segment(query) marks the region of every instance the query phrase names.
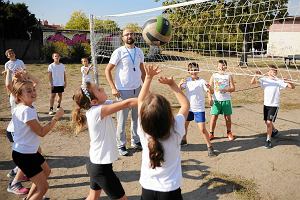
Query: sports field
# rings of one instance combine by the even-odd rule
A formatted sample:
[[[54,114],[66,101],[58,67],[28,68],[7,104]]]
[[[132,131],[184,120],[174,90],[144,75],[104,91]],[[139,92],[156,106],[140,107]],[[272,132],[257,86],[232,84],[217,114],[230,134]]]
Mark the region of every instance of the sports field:
[[[226,127],[221,116],[218,121],[215,133],[218,138],[213,141],[214,148],[220,152],[216,158],[208,158],[205,143],[195,124],[191,123],[188,132],[188,145],[182,148],[182,160],[183,178],[182,190],[183,198],[188,200],[201,199],[215,200],[220,199],[234,199],[293,200],[300,199],[299,187],[300,183],[300,101],[300,85],[293,90],[287,89],[281,92],[281,105],[275,125],[279,129],[280,135],[272,140],[274,146],[271,150],[263,148],[266,128],[262,118],[263,91],[259,88],[250,84],[250,76],[234,76],[237,92],[232,93],[233,101],[233,132],[238,138],[230,143],[225,136]],[[50,186],[46,196],[52,199],[62,200],[67,199],[74,200],[85,199],[89,189],[89,179],[85,167],[85,163],[88,158],[89,141],[87,130],[75,135],[70,122],[70,114],[73,106],[72,99],[73,92],[81,83],[80,65],[66,65],[68,85],[63,96],[62,106],[66,113],[62,120],[51,133],[42,139],[42,151],[52,169],[49,181]],[[6,188],[9,180],[5,175],[15,166],[11,160],[11,151],[10,144],[5,135],[5,130],[10,118],[9,104],[4,85],[4,78],[0,77],[0,145],[0,200],[8,200],[22,199],[20,197],[7,192]],[[139,177],[141,158],[141,153],[131,151],[132,155],[128,157],[121,157],[114,164],[114,169],[121,181],[129,199],[140,199],[141,187],[138,181]],[[41,123],[46,123],[52,118],[48,116],[49,96],[50,90],[48,85],[47,64],[29,64],[26,69],[39,79],[40,83],[37,88],[38,95],[36,105]],[[176,113],[177,105],[175,99],[166,86],[162,86],[155,79],[152,86],[152,91],[162,94],[170,100]],[[188,76],[186,72],[169,68],[163,68],[162,75],[173,76],[178,83],[181,78]],[[99,65],[100,84],[112,98],[110,89],[103,75],[105,65]],[[208,81],[211,73],[207,72],[200,72],[199,76]],[[209,122],[209,107],[206,108],[206,116]],[[30,182],[25,182],[25,186],[29,186]]]

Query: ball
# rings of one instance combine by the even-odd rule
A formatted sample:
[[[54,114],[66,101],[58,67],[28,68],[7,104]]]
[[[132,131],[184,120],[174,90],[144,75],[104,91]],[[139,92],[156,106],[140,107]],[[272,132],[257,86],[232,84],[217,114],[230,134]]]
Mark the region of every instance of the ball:
[[[158,16],[155,18],[149,19],[144,25],[142,35],[146,43],[150,45],[159,46],[168,43],[171,39],[172,28],[171,24],[168,19],[162,16]]]

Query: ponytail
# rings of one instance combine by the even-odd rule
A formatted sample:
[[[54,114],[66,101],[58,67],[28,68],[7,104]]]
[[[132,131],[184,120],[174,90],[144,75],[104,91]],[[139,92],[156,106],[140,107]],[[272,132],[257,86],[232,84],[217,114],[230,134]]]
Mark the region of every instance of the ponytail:
[[[157,167],[161,167],[161,166],[164,161],[164,152],[162,144],[155,138],[153,137],[149,137],[148,140],[149,155],[150,161],[150,165],[152,169],[155,169]]]
[[[73,108],[72,115],[72,123],[75,124],[75,132],[76,134],[80,132],[84,126],[86,122],[86,118],[84,114],[81,112],[81,108],[77,106],[74,110]]]

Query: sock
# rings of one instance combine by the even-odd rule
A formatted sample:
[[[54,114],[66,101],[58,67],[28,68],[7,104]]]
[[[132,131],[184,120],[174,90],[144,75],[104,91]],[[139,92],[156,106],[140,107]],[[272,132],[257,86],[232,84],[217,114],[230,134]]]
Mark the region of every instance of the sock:
[[[18,170],[18,169],[17,165],[13,170],[16,174]]]
[[[50,110],[53,110],[53,107],[50,107]]]
[[[267,141],[271,141],[271,136],[267,135]]]
[[[214,135],[213,134],[215,133],[210,131],[210,134]]]
[[[60,104],[59,105],[58,103],[57,108],[60,108]]]

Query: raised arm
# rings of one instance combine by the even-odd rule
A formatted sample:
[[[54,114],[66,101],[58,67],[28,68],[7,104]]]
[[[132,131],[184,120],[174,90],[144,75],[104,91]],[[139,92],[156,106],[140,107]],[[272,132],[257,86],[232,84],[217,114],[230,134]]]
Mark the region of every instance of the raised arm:
[[[153,77],[161,72],[161,71],[157,66],[151,65],[145,65],[144,68],[146,76],[145,77],[144,82],[138,97],[138,110],[140,110],[140,108],[145,98],[149,92],[150,87]]]
[[[101,118],[103,118],[114,113],[126,108],[135,107],[137,106],[137,98],[128,98],[130,99],[123,100],[112,104],[104,105],[102,106],[101,113]]]
[[[235,90],[235,86],[234,82],[233,77],[234,76],[230,75],[229,82],[229,88],[227,88],[227,92],[234,92]]]
[[[112,71],[115,66],[114,64],[109,63],[106,68],[105,71],[106,78],[110,86],[112,91],[112,95],[114,95],[116,97],[120,97],[120,94],[116,87],[114,82],[113,79],[112,75]]]
[[[190,106],[188,99],[186,97],[182,91],[175,82],[173,78],[174,77],[169,78],[165,77],[160,77],[159,80],[160,83],[169,85],[171,89],[175,95],[181,107],[180,108],[178,112],[178,114],[181,114],[185,116],[185,118],[187,118]]]
[[[254,76],[253,77],[250,82],[252,84],[257,84],[258,83],[258,79],[257,81],[259,75],[261,75],[261,72],[260,71],[256,71]]]
[[[141,78],[143,82],[144,82],[146,74],[144,67],[144,63],[141,63],[140,66],[141,74]]]

